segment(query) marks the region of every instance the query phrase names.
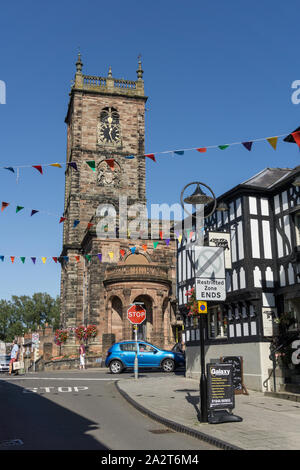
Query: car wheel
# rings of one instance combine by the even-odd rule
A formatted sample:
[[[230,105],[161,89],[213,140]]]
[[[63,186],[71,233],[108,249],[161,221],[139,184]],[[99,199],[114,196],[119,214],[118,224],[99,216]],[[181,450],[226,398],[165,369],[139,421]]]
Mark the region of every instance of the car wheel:
[[[122,372],[123,366],[121,362],[117,360],[113,360],[110,364],[109,367],[112,374],[117,374]]]
[[[173,372],[175,368],[175,364],[173,359],[168,359],[170,358],[166,359],[162,362],[162,368],[164,372]]]

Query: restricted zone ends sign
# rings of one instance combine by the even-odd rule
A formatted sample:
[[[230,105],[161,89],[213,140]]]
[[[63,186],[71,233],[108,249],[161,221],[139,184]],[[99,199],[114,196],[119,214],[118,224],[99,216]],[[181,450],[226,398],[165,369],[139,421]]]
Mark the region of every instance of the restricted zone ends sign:
[[[127,314],[127,316],[129,321],[134,324],[140,324],[145,320],[146,316],[146,312],[145,308],[140,305],[133,305],[128,309]]]

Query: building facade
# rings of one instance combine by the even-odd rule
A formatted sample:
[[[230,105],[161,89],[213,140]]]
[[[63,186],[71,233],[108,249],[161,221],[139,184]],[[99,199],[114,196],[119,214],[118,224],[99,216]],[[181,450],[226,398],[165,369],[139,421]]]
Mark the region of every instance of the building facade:
[[[226,269],[226,302],[208,302],[208,311],[205,335],[206,353],[206,362],[218,361],[221,356],[243,356],[245,385],[251,389],[265,391],[271,384],[267,381],[272,364],[269,358],[270,352],[270,344],[276,332],[277,321],[288,312],[295,319],[290,329],[297,332],[300,324],[300,192],[297,178],[300,174],[300,166],[293,169],[283,168],[267,168],[243,183],[235,187],[218,198],[218,203],[224,202],[229,209],[225,211],[217,211],[205,221],[205,237],[208,238],[210,232],[226,233],[230,235],[231,249],[231,269]],[[183,242],[178,248],[178,265],[177,270],[179,307],[185,320],[187,352],[187,376],[196,376],[200,373],[199,350],[199,332],[197,318],[189,317],[185,309],[186,293],[195,283],[193,264]]]
[[[138,230],[130,232],[130,221],[138,210],[146,204],[145,179],[145,105],[147,98],[144,93],[143,71],[140,60],[135,81],[114,78],[110,68],[107,77],[89,76],[82,73],[82,62],[79,54],[77,62],[75,79],[71,91],[66,121],[67,127],[67,166],[65,178],[65,194],[63,246],[61,256],[61,322],[63,327],[73,328],[79,325],[96,324],[98,332],[90,347],[95,351],[103,353],[116,341],[132,338],[133,329],[127,318],[127,309],[135,302],[143,303],[147,313],[146,321],[139,327],[139,337],[164,347],[175,344],[174,329],[177,323],[174,307],[176,292],[176,248],[174,238],[167,243],[159,238],[154,247],[151,237],[150,221],[143,216]],[[77,346],[73,336],[64,349],[71,350]],[[110,219],[117,223],[111,231]]]

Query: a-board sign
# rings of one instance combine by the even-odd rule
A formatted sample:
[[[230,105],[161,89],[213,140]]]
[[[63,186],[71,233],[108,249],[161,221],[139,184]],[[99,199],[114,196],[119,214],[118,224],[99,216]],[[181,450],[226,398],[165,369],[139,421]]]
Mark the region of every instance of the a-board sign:
[[[208,409],[210,411],[217,409],[221,409],[234,408],[235,404],[234,396],[233,375],[233,368],[232,364],[216,363],[218,364],[207,364],[207,387]]]
[[[247,394],[248,396],[248,392],[243,382],[243,357],[241,356],[225,356],[220,358],[221,363],[232,364],[233,368],[233,382],[235,393],[236,394]]]

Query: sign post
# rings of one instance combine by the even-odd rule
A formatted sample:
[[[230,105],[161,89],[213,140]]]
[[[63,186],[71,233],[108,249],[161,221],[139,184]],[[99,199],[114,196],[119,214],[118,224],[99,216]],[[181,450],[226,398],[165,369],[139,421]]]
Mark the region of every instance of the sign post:
[[[134,369],[135,379],[138,379],[138,345],[137,340],[138,342],[137,335],[138,325],[142,323],[146,318],[146,311],[144,307],[142,307],[143,303],[136,303],[132,305],[128,309],[127,313],[127,317],[130,322],[134,325],[135,335],[136,348],[134,364]]]

